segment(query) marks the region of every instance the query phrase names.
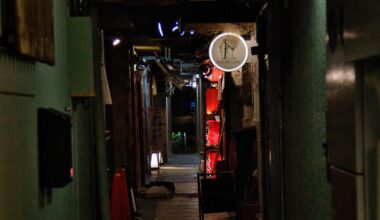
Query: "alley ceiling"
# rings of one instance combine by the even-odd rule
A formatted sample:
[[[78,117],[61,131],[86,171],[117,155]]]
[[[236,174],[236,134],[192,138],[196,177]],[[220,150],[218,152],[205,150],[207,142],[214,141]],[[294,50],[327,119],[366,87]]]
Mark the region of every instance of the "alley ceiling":
[[[214,23],[237,22],[255,22],[258,11],[263,4],[263,0],[191,0],[193,1],[185,0],[127,0],[99,0],[98,7],[100,11],[101,24],[103,29],[122,29],[130,31],[145,31],[158,21],[169,22],[180,19],[182,23]]]
[[[161,47],[170,47],[173,58],[177,58],[182,63],[192,63],[196,62],[201,63],[205,56],[209,44],[214,36],[225,31],[236,31],[242,35],[255,35],[255,22],[259,12],[266,0],[157,0],[97,0],[98,4],[100,22],[100,26],[109,37],[114,36],[128,36],[133,45],[158,45]],[[165,30],[165,36],[160,36],[157,30],[157,25],[159,21]],[[177,34],[170,31],[177,21],[179,25],[179,30]],[[195,34],[190,35],[190,30],[194,30]],[[184,30],[187,34],[180,35]]]

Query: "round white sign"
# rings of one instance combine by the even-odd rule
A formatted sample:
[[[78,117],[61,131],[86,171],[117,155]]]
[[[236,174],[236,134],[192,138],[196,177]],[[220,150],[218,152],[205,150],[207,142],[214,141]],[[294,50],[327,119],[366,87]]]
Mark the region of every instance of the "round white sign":
[[[248,47],[244,39],[239,35],[232,33],[224,33],[215,37],[211,43],[209,49],[209,56],[213,64],[218,68],[226,72],[231,72],[236,70],[242,67],[246,63],[248,56]]]

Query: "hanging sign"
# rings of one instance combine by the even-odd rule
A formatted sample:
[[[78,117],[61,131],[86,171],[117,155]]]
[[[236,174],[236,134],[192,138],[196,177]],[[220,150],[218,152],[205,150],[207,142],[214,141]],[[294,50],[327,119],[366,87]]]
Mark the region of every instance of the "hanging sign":
[[[220,123],[215,120],[209,120],[207,121],[206,122],[206,146],[208,147],[218,145],[219,141],[220,131],[219,132],[220,127]]]
[[[226,72],[231,72],[236,70],[242,67],[246,63],[248,56],[248,47],[244,39],[239,35],[232,33],[223,33],[214,38],[210,45],[209,50],[209,56],[213,65],[222,70]]]

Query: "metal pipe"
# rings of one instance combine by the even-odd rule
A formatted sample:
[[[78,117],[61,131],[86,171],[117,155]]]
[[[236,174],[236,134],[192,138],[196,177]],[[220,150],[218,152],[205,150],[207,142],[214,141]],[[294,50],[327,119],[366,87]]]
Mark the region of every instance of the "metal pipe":
[[[161,51],[161,47],[160,46],[152,45],[133,45],[133,49],[139,51]]]
[[[169,96],[166,96],[166,115],[167,133],[167,161],[168,161],[171,155],[172,143],[172,135],[171,137],[172,131],[172,110],[171,95],[167,95]]]

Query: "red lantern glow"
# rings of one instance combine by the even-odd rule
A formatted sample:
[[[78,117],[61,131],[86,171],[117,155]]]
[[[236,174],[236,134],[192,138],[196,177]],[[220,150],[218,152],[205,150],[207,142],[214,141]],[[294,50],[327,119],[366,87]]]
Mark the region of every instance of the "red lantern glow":
[[[206,91],[206,113],[209,115],[217,111],[218,103],[218,90],[215,88],[208,88]]]
[[[215,67],[212,67],[212,74],[206,78],[208,79],[208,80],[212,82],[217,82],[221,79],[223,75],[223,71]]]
[[[208,120],[206,123],[206,146],[209,146],[218,145],[220,132],[220,123],[214,120]]]
[[[214,168],[216,160],[219,161],[221,161],[221,156],[222,155],[218,154],[218,158],[216,158],[217,154],[217,152],[209,152],[207,153],[206,162],[206,173],[209,174],[214,172]]]

